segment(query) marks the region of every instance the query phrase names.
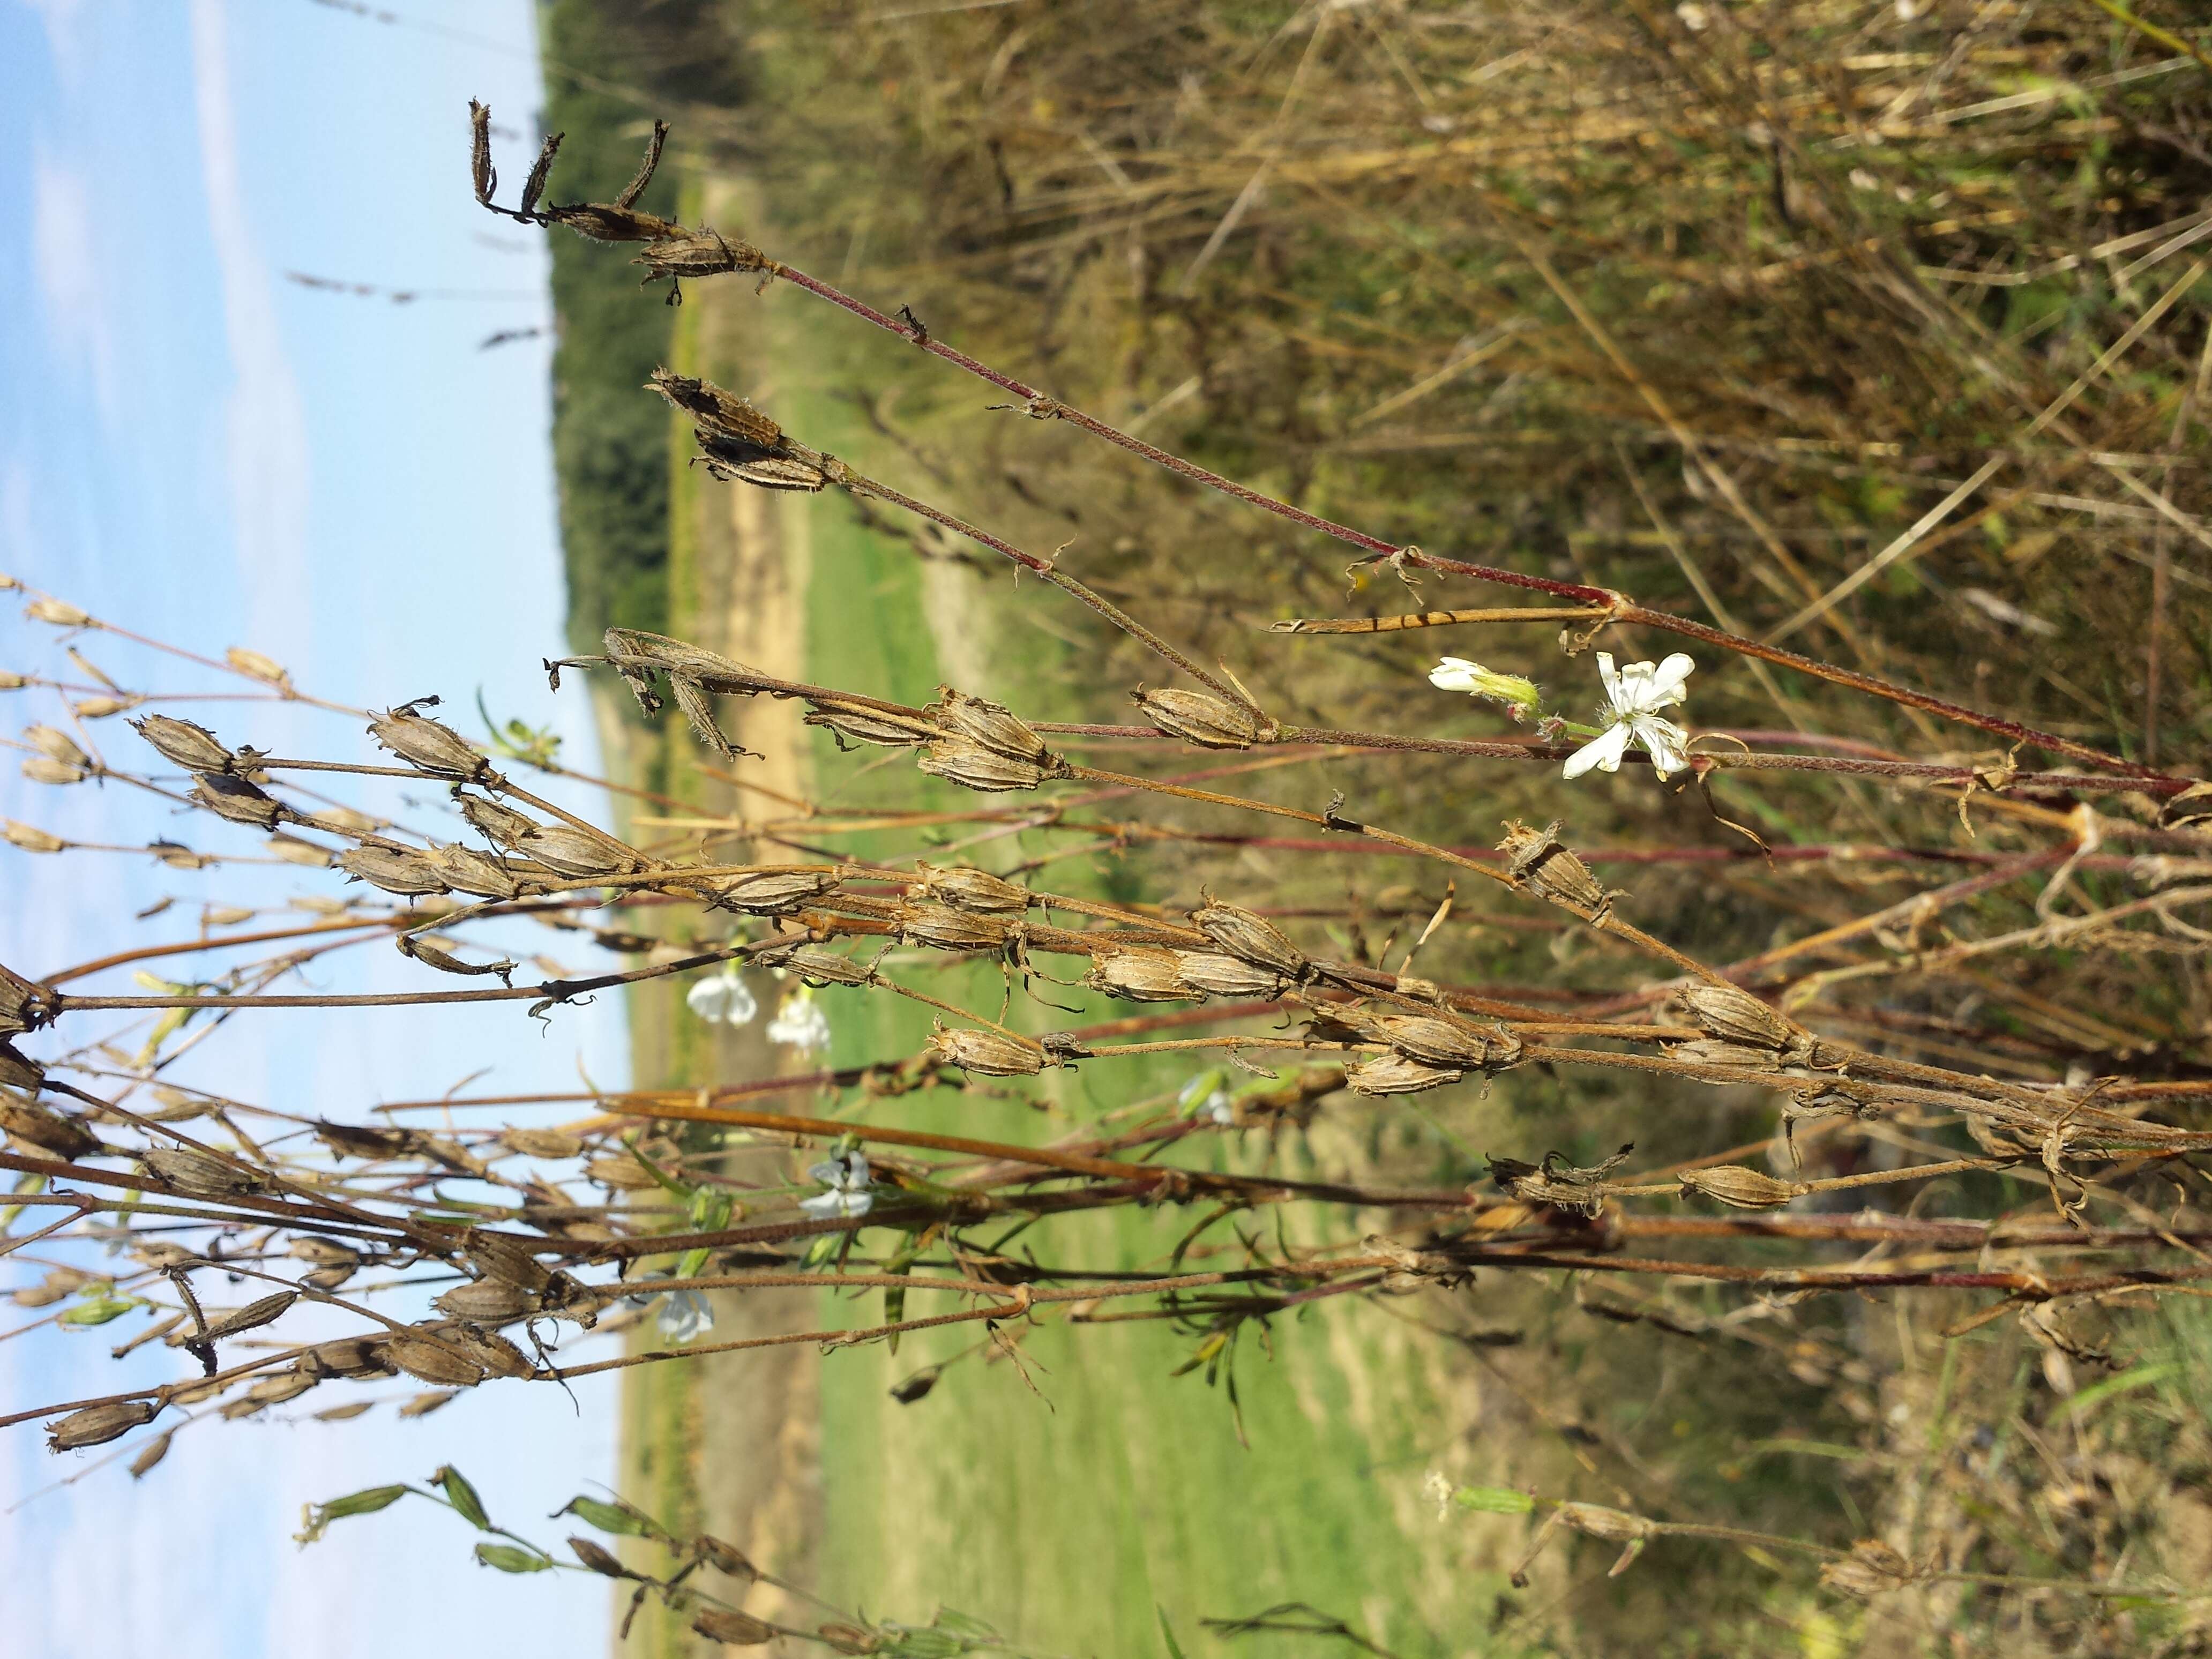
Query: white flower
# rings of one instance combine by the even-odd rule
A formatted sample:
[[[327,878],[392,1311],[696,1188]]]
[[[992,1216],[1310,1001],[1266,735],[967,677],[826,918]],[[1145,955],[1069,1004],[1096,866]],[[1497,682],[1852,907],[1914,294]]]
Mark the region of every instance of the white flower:
[[[660,1334],[677,1344],[687,1343],[714,1326],[714,1314],[704,1295],[695,1290],[680,1290],[671,1294],[662,1306],[657,1322]]]
[[[1442,690],[1462,691],[1498,702],[1510,709],[1516,720],[1534,712],[1541,696],[1535,684],[1522,677],[1499,673],[1468,659],[1445,656],[1428,675],[1431,684]]]
[[[750,1023],[758,1012],[757,1000],[743,979],[736,963],[731,963],[718,973],[700,979],[690,987],[685,998],[691,1013],[709,1023],[725,1023],[738,1027]]]
[[[1662,780],[1690,764],[1685,748],[1688,735],[1680,726],[1659,715],[1656,710],[1685,702],[1685,683],[1696,666],[1689,655],[1677,653],[1657,663],[1632,663],[1616,672],[1612,656],[1601,652],[1596,658],[1610,704],[1603,715],[1607,729],[1567,759],[1563,775],[1571,780],[1595,768],[1609,773],[1616,771],[1632,739],[1649,751],[1656,774]]]
[[[800,1201],[799,1208],[811,1216],[826,1218],[839,1216],[857,1218],[866,1215],[872,1207],[871,1174],[866,1154],[857,1150],[836,1155],[808,1169],[808,1177],[824,1187],[825,1191]]]
[[[827,1048],[831,1037],[828,1020],[814,1000],[811,989],[803,987],[786,998],[766,1032],[770,1041],[799,1048],[803,1054]]]

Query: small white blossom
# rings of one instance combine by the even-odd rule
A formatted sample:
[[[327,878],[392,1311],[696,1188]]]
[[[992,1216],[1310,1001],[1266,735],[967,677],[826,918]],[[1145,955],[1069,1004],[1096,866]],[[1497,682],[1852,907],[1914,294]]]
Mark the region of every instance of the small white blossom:
[[[829,1023],[809,988],[804,987],[787,996],[766,1032],[770,1041],[794,1048],[805,1054],[828,1048],[831,1036]]]
[[[1525,678],[1497,672],[1469,659],[1445,656],[1429,673],[1430,683],[1442,690],[1462,691],[1504,705],[1517,720],[1534,712],[1541,695],[1534,684]]]
[[[758,1012],[757,1001],[749,987],[745,984],[735,963],[731,963],[720,972],[698,980],[689,988],[685,1002],[692,1013],[704,1021],[740,1026],[751,1023]]]
[[[1696,665],[1687,654],[1674,653],[1660,663],[1632,663],[1617,671],[1611,655],[1601,652],[1596,657],[1610,705],[1603,714],[1607,729],[1567,759],[1563,775],[1571,780],[1595,768],[1610,773],[1618,770],[1629,743],[1633,740],[1649,751],[1656,774],[1662,779],[1689,766],[1684,729],[1658,714],[1657,710],[1685,702],[1685,684]]]
[[[872,1206],[872,1178],[866,1154],[856,1150],[835,1156],[808,1169],[808,1177],[823,1186],[826,1190],[800,1202],[801,1210],[819,1218],[842,1216],[856,1218],[866,1215]]]
[[[658,1328],[663,1337],[678,1344],[687,1343],[714,1326],[714,1314],[704,1295],[695,1290],[680,1290],[671,1294],[662,1306],[657,1319]]]

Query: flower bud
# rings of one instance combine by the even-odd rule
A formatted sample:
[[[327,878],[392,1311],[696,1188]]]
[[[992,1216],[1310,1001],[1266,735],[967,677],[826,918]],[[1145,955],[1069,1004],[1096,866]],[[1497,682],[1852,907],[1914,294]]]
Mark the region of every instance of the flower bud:
[[[70,1162],[101,1152],[103,1144],[73,1117],[39,1104],[33,1100],[19,1100],[9,1095],[0,1095],[0,1130],[17,1140]]]
[[[1275,723],[1252,708],[1211,693],[1179,690],[1150,690],[1140,685],[1129,695],[1146,719],[1159,732],[1203,747],[1220,749],[1246,749],[1259,742],[1272,740],[1278,729]]]
[[[42,754],[58,763],[84,770],[92,769],[93,763],[86,752],[64,733],[53,727],[40,723],[26,727],[22,737]]]
[[[995,793],[1036,789],[1045,775],[1042,767],[1030,761],[1008,757],[965,737],[949,737],[929,743],[916,762],[921,770],[979,792]],[[26,772],[37,762],[26,763]]]
[[[977,914],[1020,915],[1026,911],[1031,896],[1028,889],[987,872],[966,866],[936,868],[923,863],[920,867],[923,878],[920,891],[925,898]]]
[[[1209,894],[1206,904],[1188,915],[1193,924],[1227,954],[1253,966],[1263,968],[1294,980],[1303,977],[1310,965],[1304,955],[1282,932],[1249,909],[1213,901]]]
[[[49,1450],[57,1453],[85,1449],[111,1442],[153,1420],[161,1408],[155,1402],[140,1400],[94,1406],[71,1413],[47,1425]]]
[[[1534,683],[1522,677],[1496,672],[1468,659],[1446,656],[1429,674],[1430,683],[1442,690],[1462,691],[1505,706],[1517,720],[1534,714],[1540,700],[1540,693]]]
[[[52,599],[39,599],[26,607],[25,615],[28,618],[61,627],[74,628],[87,626],[94,620],[88,612],[64,601]]]
[[[1182,982],[1202,994],[1241,1000],[1274,1000],[1287,988],[1287,975],[1218,951],[1177,950],[1172,951]]]
[[[786,914],[799,908],[805,902],[827,893],[839,884],[840,878],[835,872],[815,870],[772,870],[744,874],[715,883],[712,887],[714,904],[718,908],[758,915]]]
[[[890,915],[903,941],[948,951],[1002,951],[1013,938],[1013,926],[1000,917],[978,915],[936,903],[898,906]]]
[[[1045,1056],[1042,1048],[991,1031],[945,1027],[940,1024],[930,1041],[927,1048],[942,1062],[979,1074],[993,1076],[1023,1076],[1037,1074],[1042,1068]]]
[[[1686,1194],[1692,1193],[1732,1207],[1759,1209],[1779,1207],[1811,1189],[1803,1183],[1782,1181],[1746,1166],[1723,1165],[1680,1172],[1677,1177]]]
[[[380,746],[422,770],[442,777],[471,782],[486,777],[491,771],[488,760],[447,726],[414,712],[411,708],[402,708],[374,720],[367,729]]]
[[[69,843],[44,831],[10,819],[0,819],[0,837],[23,850],[40,854],[58,853],[66,849]]]
[[[184,770],[194,773],[231,772],[236,757],[210,731],[196,723],[153,714],[131,722],[135,730],[168,762]]]
[[[69,786],[83,781],[89,775],[84,769],[40,756],[29,758],[21,763],[20,769],[22,775],[32,781],[54,786]]]
[[[1085,984],[1114,997],[1133,1001],[1159,1001],[1197,1000],[1204,994],[1185,981],[1176,953],[1164,950],[1143,948],[1100,951],[1085,978]]]
[[[384,890],[403,896],[442,894],[449,890],[434,864],[423,855],[407,848],[368,843],[341,852],[333,861],[336,866]]]
[[[242,647],[232,647],[225,652],[226,661],[234,669],[249,677],[276,687],[289,694],[291,690],[291,679],[288,671],[270,658]]]
[[[941,729],[963,736],[1006,758],[1036,764],[1043,763],[1048,750],[1041,737],[1001,704],[940,685],[939,698],[927,711]]]
[[[229,821],[270,831],[289,814],[289,808],[256,786],[228,775],[211,773],[200,775],[189,793],[191,800]]]
[[[1358,1093],[1377,1096],[1418,1092],[1459,1081],[1464,1073],[1457,1069],[1431,1066],[1394,1052],[1346,1068],[1346,1085]]]

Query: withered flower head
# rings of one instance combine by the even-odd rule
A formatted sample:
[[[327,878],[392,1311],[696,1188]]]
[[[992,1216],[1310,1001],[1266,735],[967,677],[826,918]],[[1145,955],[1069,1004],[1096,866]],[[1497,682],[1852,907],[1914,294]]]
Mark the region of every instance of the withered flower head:
[[[491,157],[489,125],[490,112],[487,106],[472,99],[469,105],[471,131],[471,181],[476,198],[481,205],[489,208],[496,188],[496,173]]]
[[[769,453],[783,447],[784,435],[779,425],[743,398],[705,380],[682,375],[663,368],[655,369],[647,386],[693,419],[702,435]]]
[[[1040,736],[1001,704],[940,685],[938,700],[927,711],[940,728],[964,736],[995,754],[1012,760],[1042,765],[1048,751]]]
[[[83,782],[90,774],[84,769],[42,756],[35,756],[22,761],[20,769],[21,775],[33,781],[52,786],[66,786]]]
[[[927,1047],[940,1061],[982,1075],[1011,1077],[1038,1074],[1046,1057],[1041,1048],[992,1031],[945,1027],[939,1023]]]
[[[1917,1568],[1901,1553],[1881,1540],[1863,1539],[1856,1541],[1848,1555],[1825,1564],[1819,1575],[1824,1587],[1863,1600],[1908,1586],[1924,1575],[1925,1569]]]
[[[1273,738],[1278,729],[1275,723],[1249,707],[1210,693],[1181,690],[1150,690],[1140,685],[1129,695],[1147,720],[1158,731],[1203,747],[1241,750]]]
[[[428,774],[462,781],[475,781],[490,775],[489,762],[449,726],[420,714],[410,705],[392,710],[374,720],[367,730],[380,746]]]
[[[1044,778],[1043,768],[1031,762],[1008,757],[965,737],[949,737],[930,743],[916,761],[920,769],[971,789],[988,793],[1036,789]]]
[[[1224,952],[1250,965],[1263,968],[1293,980],[1304,977],[1310,966],[1307,957],[1280,930],[1253,912],[1238,906],[1220,902],[1207,895],[1205,905],[1188,915],[1192,923]]]
[[[580,1137],[567,1131],[511,1127],[500,1132],[500,1143],[521,1156],[550,1160],[565,1160],[580,1157],[585,1146]]]
[[[1177,955],[1164,949],[1138,948],[1099,951],[1083,982],[1110,996],[1133,1001],[1160,1001],[1196,1000],[1204,994],[1185,980]]]
[[[37,854],[54,854],[65,850],[70,843],[34,827],[10,819],[0,819],[0,838],[23,850]]]
[[[21,1091],[33,1097],[44,1086],[46,1072],[43,1065],[23,1055],[9,1042],[0,1040],[0,1086]]]
[[[236,757],[207,729],[193,722],[152,714],[132,721],[132,726],[164,758],[182,769],[194,773],[226,772],[232,770]]]

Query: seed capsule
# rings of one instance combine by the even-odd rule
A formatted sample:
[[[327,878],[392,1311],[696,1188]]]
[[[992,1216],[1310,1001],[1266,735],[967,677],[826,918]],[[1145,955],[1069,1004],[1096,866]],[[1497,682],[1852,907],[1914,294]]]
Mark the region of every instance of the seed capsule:
[[[482,796],[456,791],[456,798],[464,817],[485,837],[495,843],[512,848],[544,828],[536,820],[501,803]]]
[[[999,917],[976,915],[939,904],[900,905],[891,914],[902,941],[947,951],[1000,951],[1005,949],[1013,937],[1013,926]]]
[[[664,368],[654,370],[647,386],[692,418],[702,436],[710,436],[764,451],[776,451],[784,445],[784,434],[778,424],[743,398],[705,380],[678,374]]]
[[[1246,749],[1259,742],[1272,740],[1278,727],[1254,709],[1212,694],[1180,690],[1149,690],[1140,685],[1129,695],[1146,719],[1159,732],[1201,746],[1219,749]]]
[[[79,628],[89,624],[93,618],[81,608],[59,599],[43,598],[33,601],[26,607],[25,615],[31,619],[64,628]]]
[[[393,1365],[414,1378],[441,1387],[466,1388],[479,1385],[489,1371],[459,1341],[454,1328],[441,1330],[438,1339],[414,1332],[395,1334],[390,1340],[385,1353]]]
[[[333,861],[334,855],[329,848],[295,836],[280,833],[271,836],[265,846],[265,850],[283,861],[306,867],[328,867]]]
[[[0,1129],[15,1139],[70,1162],[101,1152],[102,1143],[74,1118],[37,1103],[0,1094]]]
[[[1746,1166],[1723,1165],[1680,1172],[1677,1177],[1686,1194],[1693,1193],[1735,1208],[1763,1209],[1779,1207],[1811,1189],[1805,1183],[1784,1182]]]
[[[708,1608],[698,1613],[693,1622],[693,1630],[708,1639],[734,1646],[759,1646],[774,1640],[778,1633],[776,1627],[744,1612],[725,1608]]]
[[[1204,994],[1185,981],[1176,952],[1156,949],[1129,949],[1100,951],[1083,981],[1091,988],[1119,999],[1139,1002],[1198,1000]]]
[[[584,879],[636,872],[643,862],[634,850],[610,837],[564,824],[539,827],[526,838],[520,848],[527,856],[562,875]]]
[[[915,744],[939,735],[935,728],[922,720],[896,716],[873,709],[823,705],[810,707],[804,723],[830,730],[843,748],[845,738],[865,744],[898,746]]]
[[[839,885],[840,878],[835,872],[814,870],[773,870],[741,875],[713,884],[714,902],[716,907],[749,914],[767,915],[789,913]]]
[[[1772,1072],[1780,1068],[1780,1058],[1773,1050],[1713,1039],[1700,1039],[1674,1044],[1665,1051],[1668,1058],[1703,1066],[1738,1067]]]
[[[333,862],[339,868],[384,890],[403,896],[435,895],[449,890],[435,864],[423,855],[409,849],[370,843],[350,848],[337,855]]]
[[[580,1563],[592,1571],[613,1578],[627,1578],[634,1577],[613,1553],[592,1540],[579,1536],[572,1536],[567,1541]]]
[[[1176,950],[1170,952],[1184,984],[1206,995],[1245,1000],[1273,1000],[1287,988],[1288,978],[1284,975],[1218,951]]]
[[[297,1294],[289,1291],[273,1293],[208,1322],[204,1339],[210,1341],[224,1340],[273,1322],[293,1306]]]
[[[257,1176],[210,1155],[193,1149],[156,1147],[140,1154],[139,1161],[149,1175],[188,1197],[219,1200],[264,1191],[267,1183]]]
[[[927,711],[942,729],[963,736],[994,753],[1012,760],[1042,764],[1048,752],[1043,741],[1034,731],[1000,703],[940,685],[938,700]]]
[[[136,730],[164,757],[175,766],[192,773],[226,772],[232,770],[236,757],[207,729],[195,723],[154,714],[131,722]]]
[[[763,965],[781,966],[811,986],[834,984],[860,986],[871,983],[873,969],[850,957],[813,945],[803,945],[773,952],[763,952],[755,959]]]
[[[1687,987],[1677,993],[1677,1000],[1696,1024],[1716,1038],[1756,1048],[1782,1051],[1786,1057],[1810,1058],[1813,1037],[1756,995],[1732,985],[1700,985]]]
[[[39,1028],[52,1020],[50,994],[44,987],[25,979],[3,967],[0,967],[0,1036]]]
[[[291,686],[289,672],[270,657],[241,647],[232,647],[225,652],[226,660],[233,668],[247,676],[289,691]]]
[[[35,724],[24,729],[23,738],[45,757],[60,764],[81,769],[90,769],[93,764],[89,757],[65,734],[53,727],[41,724]]]
[[[696,678],[725,676],[738,679],[760,678],[756,672],[738,662],[690,642],[645,630],[611,628],[603,633],[603,648],[609,659],[618,670],[664,673]]]
[[[1516,884],[1530,887],[1542,896],[1599,922],[1609,915],[1613,898],[1577,856],[1558,842],[1556,833],[1562,821],[1555,820],[1540,833],[1513,821],[1498,849],[1507,856],[1507,870]]]
[[[923,878],[920,891],[923,897],[977,914],[1018,915],[1026,911],[1031,896],[1028,889],[987,872],[967,866],[937,868],[923,863],[920,867]]]
[[[830,481],[830,475],[824,466],[800,457],[777,455],[758,456],[753,452],[708,438],[702,442],[703,459],[711,474],[721,480],[741,482],[765,489],[805,493],[819,492]]]
[[[254,785],[227,774],[201,774],[189,793],[191,800],[228,820],[270,831],[289,813],[288,809],[279,801]]]
[[[1388,1014],[1374,1017],[1364,1024],[1373,1033],[1407,1057],[1431,1066],[1471,1070],[1494,1070],[1516,1063],[1524,1046],[1519,1038],[1502,1026],[1480,1028],[1433,1017]]]
[[[108,718],[138,706],[144,699],[137,696],[94,696],[82,698],[71,705],[73,713],[80,719],[91,720]]]
[[[481,897],[501,899],[515,897],[521,885],[503,860],[462,845],[433,843],[422,857],[450,890]]]
[[[1855,1541],[1848,1556],[1826,1562],[1820,1571],[1822,1586],[1863,1601],[1909,1586],[1929,1569],[1916,1568],[1904,1554],[1881,1540],[1863,1539]]]
[[[318,1344],[304,1352],[299,1364],[319,1376],[357,1380],[369,1380],[394,1375],[394,1367],[388,1355],[388,1340],[382,1337],[339,1339]]]
[[[1042,766],[1029,761],[1008,757],[965,737],[948,737],[929,743],[916,763],[921,770],[979,792],[997,793],[1036,789],[1045,775]],[[26,770],[37,762],[27,762]]]
[[[458,1286],[434,1299],[432,1305],[447,1316],[472,1323],[499,1325],[520,1319],[536,1310],[539,1297],[521,1286],[491,1279]]]
[[[1282,932],[1255,913],[1237,906],[1215,902],[1208,894],[1206,904],[1188,915],[1192,923],[1227,954],[1253,966],[1267,969],[1293,981],[1304,977],[1310,965],[1304,955]]]
[[[251,1404],[256,1410],[294,1399],[316,1387],[321,1379],[309,1373],[297,1370],[266,1377],[252,1385],[247,1391],[241,1404]]]
[[[140,1400],[99,1405],[72,1413],[47,1425],[49,1450],[57,1453],[100,1445],[118,1439],[133,1429],[152,1421],[161,1408],[155,1402]]]
[[[82,768],[38,756],[24,760],[20,768],[21,775],[32,781],[58,787],[73,785],[84,781],[90,774]]]
[[[1346,1068],[1345,1085],[1358,1093],[1377,1096],[1418,1092],[1459,1081],[1464,1074],[1461,1070],[1429,1066],[1394,1052]]]
[[[543,1129],[511,1128],[501,1132],[499,1140],[510,1150],[523,1156],[550,1160],[564,1160],[580,1157],[584,1147],[580,1137],[563,1131]]]
[[[292,1258],[323,1266],[343,1265],[357,1267],[362,1260],[360,1251],[349,1245],[317,1235],[305,1235],[292,1240],[287,1252]]]
[[[46,832],[10,819],[0,819],[0,838],[23,850],[37,854],[55,854],[65,850],[70,843]]]
[[[989,1031],[945,1027],[939,1024],[927,1047],[942,1062],[986,1076],[1024,1076],[1038,1074],[1045,1062],[1042,1048]]]
[[[412,708],[402,708],[374,720],[367,730],[381,747],[428,773],[463,781],[475,781],[490,775],[489,762],[450,727],[413,711]]]

